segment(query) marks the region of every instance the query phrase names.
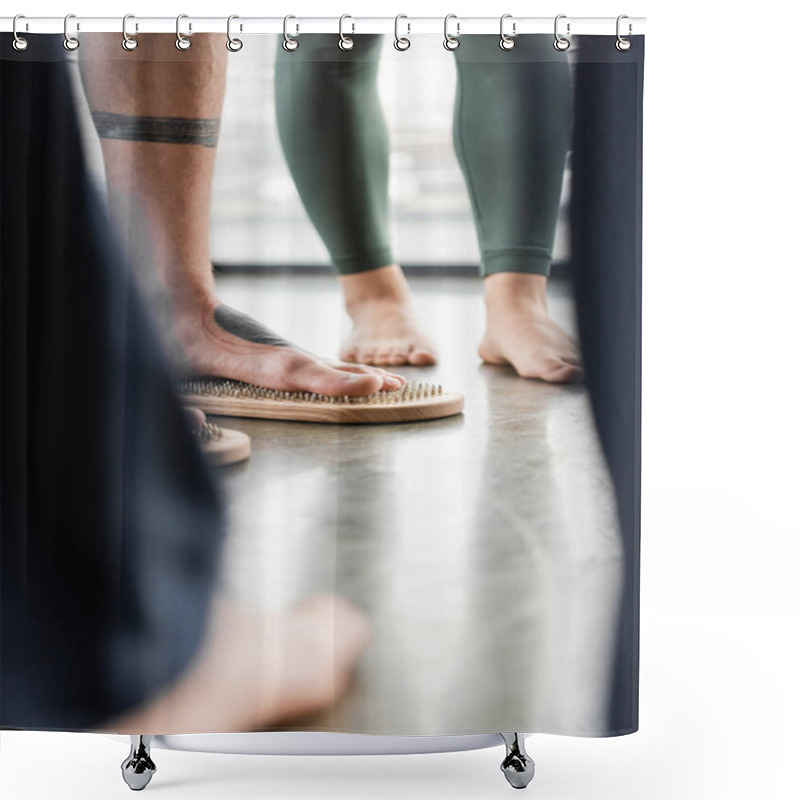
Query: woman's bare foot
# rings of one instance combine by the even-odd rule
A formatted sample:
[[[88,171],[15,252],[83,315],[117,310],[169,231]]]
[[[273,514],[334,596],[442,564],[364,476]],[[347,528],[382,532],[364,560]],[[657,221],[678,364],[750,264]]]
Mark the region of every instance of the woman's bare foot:
[[[244,609],[230,601],[219,598],[215,601],[205,641],[193,664],[181,679],[143,707],[107,723],[100,730],[133,734],[244,731],[272,727],[326,709],[344,692],[359,657],[365,649],[369,636],[369,627],[365,615],[349,601],[330,595],[310,597],[283,615],[268,616]]]
[[[211,298],[190,304],[184,303],[177,308],[175,325],[176,335],[189,368],[196,375],[224,377],[282,391],[304,391],[333,396],[363,396],[382,390],[392,391],[401,387],[406,379],[377,368],[351,364],[340,364],[320,358],[287,341],[252,318]]]
[[[437,363],[434,349],[417,325],[412,312],[409,287],[401,268],[396,264],[365,272],[339,276],[344,291],[346,309],[353,322],[352,332],[342,346],[340,354],[344,361],[375,365],[431,365]]]
[[[562,383],[580,381],[583,376],[577,343],[551,319],[547,311],[546,276],[521,273],[504,272],[487,276],[484,280],[487,318],[486,330],[478,351],[481,358],[488,363],[512,365],[521,377],[541,379],[550,382]]]

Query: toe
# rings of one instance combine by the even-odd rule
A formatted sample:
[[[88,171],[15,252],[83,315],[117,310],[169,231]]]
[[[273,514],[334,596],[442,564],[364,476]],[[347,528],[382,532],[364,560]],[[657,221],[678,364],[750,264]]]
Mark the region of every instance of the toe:
[[[408,364],[411,347],[411,345],[407,343],[399,343],[389,350],[387,362],[388,365],[399,365]]]
[[[313,595],[297,605],[294,610],[295,618],[304,618],[311,623],[316,631],[329,629],[334,625],[337,633],[337,645],[333,654],[335,671],[339,674],[331,676],[340,689],[346,683],[354,663],[367,646],[371,635],[371,627],[367,616],[360,607],[343,597],[332,595]]]
[[[375,358],[373,363],[377,365],[387,365],[391,363],[391,349],[387,346],[383,348],[376,351]]]
[[[357,356],[356,361],[362,364],[371,365],[375,365],[375,357],[376,353],[374,348],[363,348],[357,351]]]
[[[359,396],[372,394],[379,391],[384,383],[384,378],[374,373],[338,369],[324,364],[316,363],[303,369],[296,377],[302,391],[309,391],[332,396]]]
[[[436,358],[433,352],[427,348],[413,348],[410,352],[408,358],[408,363],[417,366],[435,365],[436,361]]]
[[[550,359],[541,371],[540,377],[547,382],[558,383],[569,383],[578,382],[583,379],[583,370],[580,366],[573,364],[561,359]]]
[[[364,374],[344,373],[340,371],[334,371],[336,374],[336,378],[331,377],[331,389],[328,391],[335,396],[344,396],[348,395],[353,396],[369,395],[380,391],[384,384],[384,380],[381,376],[374,374]]]
[[[382,388],[392,390],[400,388],[406,381],[404,376],[389,372],[381,368],[360,364],[335,365],[338,370],[355,374],[377,375],[382,379],[383,383]]]
[[[583,371],[581,367],[570,363],[560,357],[551,356],[542,358],[536,358],[524,363],[511,362],[520,377],[543,380],[552,383],[568,383],[581,381],[583,377]]]
[[[389,354],[388,366],[397,366],[404,365],[409,363],[409,356],[407,352],[397,351]]]
[[[341,596],[320,593],[307,596],[295,605],[295,613],[312,616],[330,621],[340,622],[352,631],[359,645],[365,644],[370,632],[370,627],[368,619],[362,609],[351,601]]]
[[[205,423],[206,419],[204,412],[199,408],[191,406],[186,406],[184,410],[192,428],[200,428]]]

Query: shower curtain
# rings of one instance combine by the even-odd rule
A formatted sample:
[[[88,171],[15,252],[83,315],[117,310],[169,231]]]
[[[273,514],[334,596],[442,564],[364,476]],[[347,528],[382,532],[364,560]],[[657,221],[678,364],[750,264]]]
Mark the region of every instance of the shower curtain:
[[[501,24],[500,34],[465,34],[454,18],[442,36],[417,35],[397,20],[394,36],[362,33],[343,18],[338,33],[308,33],[287,18],[283,33],[249,37],[229,19],[228,34],[135,32],[43,34],[4,33],[0,39],[1,124],[2,478],[0,728],[157,734],[300,731],[425,737],[517,731],[608,737],[637,730],[641,320],[641,116],[644,37],[529,34]]]

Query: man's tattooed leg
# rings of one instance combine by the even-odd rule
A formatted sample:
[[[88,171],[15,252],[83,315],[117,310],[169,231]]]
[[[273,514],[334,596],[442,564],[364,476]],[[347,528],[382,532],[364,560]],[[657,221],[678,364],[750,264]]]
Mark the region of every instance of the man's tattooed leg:
[[[124,235],[126,253],[143,273],[154,264],[169,294],[173,313],[170,327],[185,365],[194,372],[249,382],[270,388],[354,396],[400,387],[404,379],[371,367],[332,364],[294,345],[243,314],[218,302],[210,258],[209,231],[212,180],[224,91],[226,38],[204,33],[193,37],[192,50],[177,57],[172,36],[143,35],[133,55],[120,49],[118,35],[96,35],[81,46],[81,71],[103,152],[114,219]]]

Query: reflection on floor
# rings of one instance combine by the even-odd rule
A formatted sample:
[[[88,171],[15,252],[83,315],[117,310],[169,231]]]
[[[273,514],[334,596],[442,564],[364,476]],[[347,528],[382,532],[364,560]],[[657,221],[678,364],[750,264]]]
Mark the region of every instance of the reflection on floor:
[[[302,722],[301,729],[416,735],[450,734],[516,730],[590,734],[603,729],[622,564],[608,478],[595,439],[585,390],[580,386],[560,387],[518,378],[507,368],[482,365],[475,353],[484,320],[478,279],[420,277],[413,284],[419,314],[438,344],[442,364],[436,368],[403,368],[405,375],[457,388],[467,395],[464,416],[439,421],[389,426],[347,426],[226,419],[224,425],[246,431],[254,438],[251,461],[222,471],[230,506],[230,527],[223,568],[224,590],[257,607],[276,610],[314,592],[334,591],[360,604],[372,619],[373,638],[349,693],[322,717]],[[323,277],[220,277],[221,299],[256,317],[307,348],[332,358],[347,327],[335,279]],[[571,328],[571,303],[563,291],[553,293],[552,310],[561,323]]]

